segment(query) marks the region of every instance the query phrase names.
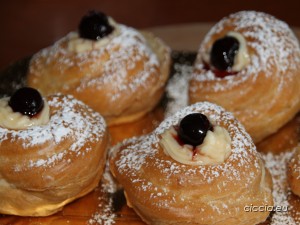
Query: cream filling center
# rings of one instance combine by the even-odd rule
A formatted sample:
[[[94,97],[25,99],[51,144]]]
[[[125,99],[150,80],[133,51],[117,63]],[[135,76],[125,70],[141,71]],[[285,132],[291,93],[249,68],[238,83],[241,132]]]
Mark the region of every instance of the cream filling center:
[[[44,125],[48,123],[50,119],[50,110],[47,102],[44,98],[44,106],[41,112],[37,115],[31,118],[18,112],[14,112],[10,106],[8,105],[9,99],[9,97],[4,98],[0,99],[0,127],[11,129],[19,130],[26,129],[33,126],[37,126]]]
[[[239,42],[240,43],[239,48],[236,55],[234,59],[234,64],[232,68],[232,70],[237,72],[242,70],[250,61],[249,52],[248,54],[247,44],[245,39],[240,33],[234,32],[228,32],[227,36],[230,36],[236,38]]]
[[[71,51],[75,52],[80,53],[93,50],[94,49],[98,49],[102,48],[107,45],[110,41],[112,39],[115,37],[120,35],[120,30],[118,24],[111,18],[109,18],[109,24],[115,29],[109,35],[98,40],[93,40],[82,38],[80,37],[78,32],[72,32],[68,34],[68,50]]]
[[[202,144],[195,147],[186,144],[181,146],[176,139],[177,133],[173,127],[163,133],[160,143],[165,153],[171,157],[178,162],[185,164],[192,165],[213,165],[223,163],[229,156],[231,152],[231,139],[226,129],[219,126],[215,126],[213,131],[208,131],[206,136]]]
[[[240,71],[246,66],[250,63],[250,58],[247,46],[247,43],[245,39],[240,33],[231,31],[226,34],[226,36],[230,36],[235,38],[238,40],[239,44],[239,48],[236,55],[235,55],[233,67],[230,69],[234,72],[238,72]],[[202,56],[203,60],[207,63],[210,64],[210,49],[209,52],[205,52]]]

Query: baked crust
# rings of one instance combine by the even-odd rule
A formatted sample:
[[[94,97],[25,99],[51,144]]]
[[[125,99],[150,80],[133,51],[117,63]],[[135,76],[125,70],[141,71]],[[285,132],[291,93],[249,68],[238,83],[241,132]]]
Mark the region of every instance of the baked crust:
[[[30,63],[28,78],[28,85],[37,89],[45,96],[58,93],[71,94],[78,99],[83,101],[96,111],[100,112],[105,118],[108,125],[124,123],[133,121],[141,117],[154,108],[161,98],[164,92],[164,88],[169,75],[170,65],[170,49],[161,40],[149,33],[142,33],[132,28],[122,25],[118,25],[119,34],[108,39],[108,43],[100,48],[96,48],[82,52],[76,52],[68,50],[68,44],[71,38],[72,33],[58,41],[54,45],[42,50],[34,55]]]
[[[98,184],[104,169],[109,138],[104,119],[81,102],[70,96],[51,96],[46,99],[50,107],[50,120],[47,125],[31,127],[25,130],[11,130],[0,127],[0,213],[24,216],[44,216],[52,214],[62,209],[64,205],[86,194],[94,189]]]
[[[236,117],[246,128],[246,129],[256,143],[276,131],[294,117],[296,113],[300,110],[299,90],[300,80],[300,52],[298,40],[287,24],[267,14],[253,11],[241,11],[224,18],[213,27],[206,36],[200,47],[194,67],[189,90],[190,103],[194,103],[200,101],[209,101],[221,105],[227,110],[233,112]],[[238,32],[245,38],[247,45],[250,62],[240,71],[237,74],[223,78],[217,78],[211,70],[205,68],[203,61],[203,55],[208,52],[214,41],[226,35],[230,31]]]
[[[243,127],[230,113],[226,112],[222,108],[210,103],[205,102],[192,105],[184,109],[162,122],[152,134],[126,141],[113,149],[110,158],[110,166],[112,173],[123,187],[128,206],[132,207],[141,218],[148,224],[166,225],[171,224],[226,224],[231,225],[247,224],[252,225],[265,221],[268,216],[269,212],[246,212],[245,207],[251,205],[260,206],[273,206],[272,187],[271,177],[253,143],[250,137],[245,131]],[[166,154],[159,143],[162,133],[179,122],[184,116],[193,112],[200,112],[214,119],[216,125],[224,127],[228,132],[231,138],[231,154],[222,164],[193,166],[179,163]]]

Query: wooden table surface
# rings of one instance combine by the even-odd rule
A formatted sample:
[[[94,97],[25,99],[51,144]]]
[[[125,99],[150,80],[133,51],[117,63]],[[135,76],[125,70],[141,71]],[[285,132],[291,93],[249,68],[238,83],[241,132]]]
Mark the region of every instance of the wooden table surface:
[[[31,55],[43,48],[49,45],[70,31],[76,29],[80,19],[88,10],[95,9],[105,12],[119,22],[137,28],[145,28],[186,23],[215,22],[219,20],[230,13],[242,10],[254,10],[267,12],[285,21],[292,26],[300,26],[299,11],[300,11],[299,0],[254,0],[250,1],[232,0],[184,0],[127,0],[125,1],[117,0],[29,0],[0,0],[0,69],[5,67],[10,63],[26,56]],[[174,37],[182,34],[175,32]]]

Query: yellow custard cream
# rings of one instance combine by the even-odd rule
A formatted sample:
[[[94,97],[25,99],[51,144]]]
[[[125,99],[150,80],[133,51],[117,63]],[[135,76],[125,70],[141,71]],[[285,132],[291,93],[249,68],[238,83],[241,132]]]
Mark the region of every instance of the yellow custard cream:
[[[239,43],[239,48],[236,55],[235,56],[234,60],[234,64],[232,68],[232,71],[238,72],[242,70],[245,66],[249,64],[250,60],[249,54],[248,52],[247,43],[245,39],[240,33],[236,32],[229,32],[225,35],[228,36],[233,37],[237,39]],[[203,60],[207,63],[210,64],[210,52],[206,52],[202,54],[202,56]]]
[[[94,49],[99,49],[108,44],[111,39],[117,36],[119,36],[120,32],[119,26],[118,25],[113,19],[109,17],[109,23],[114,29],[112,33],[107,36],[102,38],[98,40],[93,40],[82,38],[80,37],[78,32],[72,32],[68,34],[68,50],[71,51],[79,53],[87,51],[90,51]]]
[[[165,153],[171,157],[175,160],[181,163],[191,165],[213,165],[223,163],[229,156],[231,152],[231,139],[226,129],[219,126],[214,126],[214,131],[208,131],[204,140],[202,144],[195,147],[195,149],[190,145],[180,145],[174,137],[177,136],[177,133],[173,127],[163,133],[160,143]]]
[[[0,127],[10,129],[20,130],[30,128],[30,127],[35,126],[44,125],[48,123],[50,118],[50,110],[46,100],[45,102],[44,100],[44,106],[42,110],[39,114],[32,118],[29,117],[18,112],[14,112],[10,106],[8,105],[9,99],[9,97],[5,98],[0,99]]]
[[[234,59],[234,64],[232,68],[233,71],[240,71],[248,64],[250,60],[246,41],[244,37],[239,33],[235,32],[228,32],[227,35],[228,36],[236,38],[239,42],[239,49]]]

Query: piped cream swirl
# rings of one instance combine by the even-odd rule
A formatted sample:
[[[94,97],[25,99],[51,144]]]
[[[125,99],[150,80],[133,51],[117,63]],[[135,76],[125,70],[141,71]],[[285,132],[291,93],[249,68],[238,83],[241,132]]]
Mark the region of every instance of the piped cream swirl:
[[[120,31],[119,26],[111,17],[108,18],[109,24],[115,29],[109,35],[98,40],[92,40],[80,37],[78,32],[70,32],[68,35],[68,50],[73,52],[80,53],[93,50],[94,49],[99,49],[107,45],[110,41],[110,40],[119,35],[120,35]]]
[[[233,71],[241,71],[245,66],[249,64],[250,60],[249,53],[248,54],[247,44],[245,38],[240,33],[236,32],[228,32],[227,35],[228,36],[236,38],[239,42],[239,48],[237,53],[234,59],[234,64],[232,68]]]
[[[250,63],[250,58],[247,46],[247,42],[243,35],[237,32],[236,32],[230,31],[232,32],[229,32],[225,35],[228,36],[233,37],[238,40],[239,44],[239,48],[234,58],[234,64],[231,69],[234,72],[238,72],[240,71],[246,66]],[[210,53],[211,49],[210,48],[209,52],[205,52],[202,56],[203,60],[208,64],[210,64]]]
[[[4,98],[0,99],[0,126],[4,128],[17,130],[21,130],[26,129],[33,126],[37,126],[44,125],[48,123],[50,118],[50,110],[47,101],[44,100],[44,106],[41,112],[35,116],[31,118],[18,112],[14,112],[10,106],[8,104],[9,100],[9,96]]]
[[[177,134],[176,130],[172,127],[164,132],[161,136],[162,138],[160,143],[165,153],[171,157],[175,160],[181,163],[191,165],[213,165],[223,163],[229,156],[231,152],[231,139],[227,131],[222,127],[218,126],[214,126],[214,131],[208,131],[204,140],[202,144],[195,147],[186,144],[181,146],[175,138]]]

